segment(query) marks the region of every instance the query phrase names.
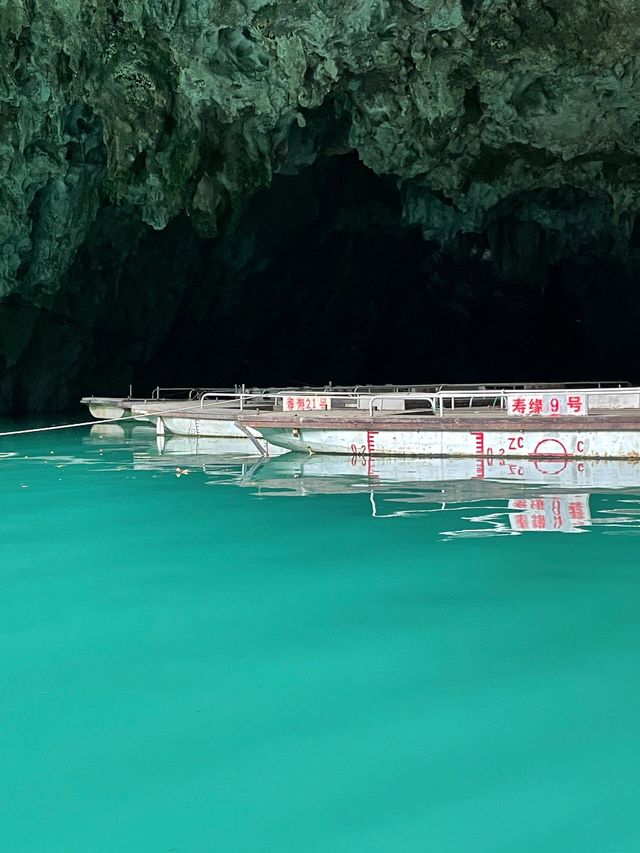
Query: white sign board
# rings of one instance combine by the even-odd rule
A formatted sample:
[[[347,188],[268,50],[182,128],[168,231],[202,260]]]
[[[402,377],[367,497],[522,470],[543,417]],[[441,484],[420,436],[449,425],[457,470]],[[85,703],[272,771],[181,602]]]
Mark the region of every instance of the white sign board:
[[[327,411],[331,409],[331,397],[326,395],[292,394],[282,396],[283,411],[287,412],[312,411]]]
[[[514,392],[507,393],[508,415],[518,417],[531,416],[554,417],[564,415],[583,416],[587,415],[587,395],[583,393],[575,393],[569,392],[546,393]]]

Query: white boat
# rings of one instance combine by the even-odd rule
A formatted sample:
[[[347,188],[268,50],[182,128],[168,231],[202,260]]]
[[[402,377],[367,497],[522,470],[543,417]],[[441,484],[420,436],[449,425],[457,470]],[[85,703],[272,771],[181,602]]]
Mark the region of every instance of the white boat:
[[[98,420],[118,420],[123,418],[151,422],[155,422],[155,416],[165,411],[178,409],[185,412],[197,409],[200,405],[200,399],[203,394],[223,393],[227,395],[243,393],[240,388],[207,389],[185,388],[167,388],[157,387],[149,398],[136,398],[132,396],[120,397],[99,397],[91,396],[83,397],[80,402],[87,406],[92,416]],[[146,409],[150,414],[145,414]]]
[[[230,408],[242,407],[242,400],[248,404],[261,398],[264,405],[268,397],[274,409],[280,401],[280,407],[291,411],[322,407],[322,401],[328,394],[340,407],[339,398],[344,398],[343,407],[366,405],[372,395],[382,396],[379,402],[381,410],[397,411],[404,410],[407,394],[425,394],[449,392],[485,392],[522,389],[521,390],[577,387],[578,383],[531,383],[488,383],[468,385],[423,384],[395,385],[382,385],[326,386],[294,388],[248,388],[240,386],[216,388],[156,387],[149,398],[135,398],[131,395],[119,397],[85,396],[80,402],[88,407],[92,416],[99,420],[114,420],[133,417],[138,420],[154,420],[165,411],[186,415],[196,413],[203,404],[218,406],[226,401]],[[606,387],[617,388],[629,383],[618,382],[595,383],[588,383],[593,387]],[[176,425],[178,430],[184,429],[181,425]]]
[[[158,454],[167,457],[178,455],[182,457],[198,457],[206,456],[212,458],[223,456],[277,457],[289,453],[284,448],[273,446],[262,440],[260,436],[249,438],[242,436],[227,437],[223,436],[213,437],[208,436],[156,435],[156,445]]]
[[[533,391],[458,391],[404,395],[404,410],[392,413],[386,412],[376,405],[383,397],[370,396],[367,411],[277,412],[258,415],[241,414],[239,423],[259,431],[270,443],[298,452],[360,456],[470,457],[481,458],[537,458],[640,459],[640,389],[630,387],[613,389],[588,387],[568,390],[549,389]]]
[[[252,441],[258,451],[268,456],[273,447],[302,452],[370,456],[551,457],[555,456],[589,458],[633,458],[640,453],[640,390],[620,383],[600,383],[584,387],[564,383],[559,386],[528,384],[517,385],[439,386],[355,386],[349,389],[215,390],[176,400],[160,399],[159,393],[150,400],[83,398],[93,412],[130,412],[129,417],[155,423],[158,435],[173,434],[198,437]]]
[[[82,404],[87,406],[92,416],[98,420],[116,420],[125,416],[128,412],[121,398],[93,397],[87,397],[80,399]]]
[[[216,391],[202,395],[198,402],[186,401],[160,408],[151,403],[133,403],[131,407],[132,414],[141,418],[147,418],[156,423],[158,434],[170,433],[183,436],[217,438],[240,438],[261,439],[260,430],[242,422],[242,416],[258,416],[263,413],[304,411],[309,412],[366,410],[372,397],[381,391],[370,387],[355,386],[350,389],[304,389],[266,390],[221,393]],[[408,392],[399,390],[395,387],[384,388],[384,411],[399,411],[404,409]]]

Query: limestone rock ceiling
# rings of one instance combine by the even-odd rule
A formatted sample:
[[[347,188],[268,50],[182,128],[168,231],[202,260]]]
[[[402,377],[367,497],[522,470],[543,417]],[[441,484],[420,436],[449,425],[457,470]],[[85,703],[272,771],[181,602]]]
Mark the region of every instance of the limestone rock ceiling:
[[[387,182],[380,194],[396,194],[385,227],[417,232],[432,250],[491,264],[499,280],[544,287],[550,270],[570,258],[635,267],[639,245],[640,53],[640,0],[235,0],[5,0],[0,9],[0,314],[1,402],[36,408],[70,401],[84,369],[114,355],[107,325],[116,339],[124,327],[131,331],[119,369],[151,359],[173,335],[177,312],[194,307],[195,290],[177,274],[158,291],[146,272],[161,244],[153,232],[181,238],[166,254],[173,258],[182,244],[191,276],[212,275],[211,257],[226,267],[225,287],[243,261],[227,257],[239,248],[236,233],[255,194],[279,181],[299,192],[304,183],[290,181],[324,160],[348,156]],[[54,392],[41,367],[49,352],[69,381]],[[140,328],[144,312],[155,312],[155,328]]]

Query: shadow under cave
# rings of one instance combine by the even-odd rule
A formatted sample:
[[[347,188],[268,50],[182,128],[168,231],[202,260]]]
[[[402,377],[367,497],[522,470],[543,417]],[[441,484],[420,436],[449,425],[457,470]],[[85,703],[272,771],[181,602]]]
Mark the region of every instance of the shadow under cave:
[[[544,232],[505,213],[483,233],[462,235],[445,248],[424,240],[421,231],[403,221],[401,192],[392,178],[377,177],[352,155],[322,157],[298,176],[276,176],[271,187],[254,194],[235,223],[224,223],[219,238],[201,238],[184,215],[160,233],[141,225],[132,212],[103,207],[55,305],[36,316],[31,341],[13,371],[13,409],[31,411],[72,405],[82,394],[125,394],[132,383],[136,394],[147,394],[154,386],[184,386],[322,384],[544,380],[638,379],[640,305],[634,264],[610,258],[600,245],[588,245],[567,257],[550,258]]]
[[[135,365],[135,384],[145,387],[161,384],[209,385],[242,382],[252,385],[445,381],[449,382],[634,378],[640,349],[636,328],[640,317],[640,303],[632,274],[622,265],[586,254],[550,264],[544,254],[529,265],[525,278],[505,278],[495,260],[502,246],[486,234],[466,235],[446,249],[424,240],[420,231],[403,223],[401,197],[393,179],[378,178],[351,155],[322,160],[299,176],[275,178],[272,188],[259,192],[248,205],[235,230],[222,240],[188,241],[184,272],[190,282],[163,347],[146,363]],[[178,260],[189,223],[183,219],[164,233],[152,234],[142,246],[138,260],[158,282],[166,269],[161,256],[172,246]]]

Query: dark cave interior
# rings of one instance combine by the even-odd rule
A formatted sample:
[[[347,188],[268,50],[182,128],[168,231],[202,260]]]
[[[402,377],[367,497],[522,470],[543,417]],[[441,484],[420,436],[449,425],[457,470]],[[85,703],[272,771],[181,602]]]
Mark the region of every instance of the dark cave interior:
[[[376,177],[353,156],[325,158],[299,176],[276,178],[272,187],[256,194],[231,236],[224,243],[187,238],[188,221],[179,221],[166,233],[153,233],[143,245],[133,269],[142,264],[163,292],[162,277],[185,274],[191,283],[164,344],[147,363],[135,366],[136,386],[245,383],[253,385],[412,382],[455,382],[632,378],[640,350],[636,331],[640,310],[633,280],[622,265],[604,262],[587,251],[548,267],[544,257],[524,257],[522,278],[499,274],[488,234],[466,235],[446,251],[424,240],[419,230],[403,226],[400,196],[393,180]],[[185,242],[191,248],[185,258],[179,247]]]
[[[424,240],[420,230],[403,222],[401,196],[394,179],[377,177],[352,155],[324,157],[296,176],[276,176],[271,187],[256,193],[235,220],[230,216],[217,238],[201,238],[184,215],[163,231],[152,231],[136,222],[132,213],[104,205],[86,243],[80,248],[64,295],[36,319],[41,330],[20,360],[14,408],[26,411],[71,405],[83,394],[126,394],[130,383],[139,397],[157,386],[201,387],[240,384],[268,386],[371,383],[638,380],[640,306],[634,265],[607,255],[607,246],[586,241],[580,250],[550,262],[546,248],[550,238],[536,226],[509,217],[508,211],[483,233],[462,235],[445,248]],[[52,396],[43,384],[41,367],[57,351],[58,371],[70,375],[65,396]]]

